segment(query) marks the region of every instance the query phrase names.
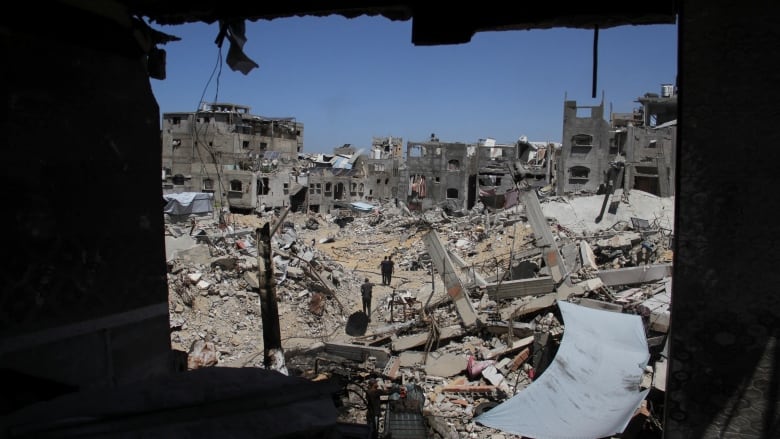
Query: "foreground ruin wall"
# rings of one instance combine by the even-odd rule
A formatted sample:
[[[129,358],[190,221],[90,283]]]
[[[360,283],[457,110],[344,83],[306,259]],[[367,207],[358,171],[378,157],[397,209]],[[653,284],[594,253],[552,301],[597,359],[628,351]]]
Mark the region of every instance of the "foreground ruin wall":
[[[777,58],[779,30],[774,24],[780,14],[777,4],[767,8],[742,4],[720,4],[715,8],[703,1],[682,1],[679,60],[680,116],[676,200],[677,240],[673,278],[676,295],[672,307],[672,346],[667,391],[665,438],[737,437],[750,438],[777,436],[779,407],[778,360],[778,272],[774,255],[778,226],[769,213],[778,211],[778,199],[769,190],[779,152],[768,145],[777,135],[774,111],[780,92],[776,85],[778,76],[773,60]],[[740,145],[732,160],[717,159],[736,150],[734,145]]]
[[[67,9],[52,8],[51,13],[39,18],[35,28],[29,28],[19,16],[13,24],[3,20],[3,30],[13,27],[13,33],[0,32],[3,57],[10,61],[2,65],[2,115],[0,119],[4,153],[2,179],[6,202],[2,223],[5,261],[0,269],[0,366],[79,387],[103,386],[159,373],[169,365],[169,355],[166,274],[160,182],[160,142],[158,110],[138,44],[129,31],[111,20],[69,14]]]

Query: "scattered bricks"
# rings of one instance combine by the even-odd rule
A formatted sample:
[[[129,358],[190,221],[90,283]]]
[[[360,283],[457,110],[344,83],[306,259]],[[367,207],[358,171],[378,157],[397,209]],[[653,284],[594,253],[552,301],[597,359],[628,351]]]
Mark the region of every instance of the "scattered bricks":
[[[397,378],[400,367],[400,357],[392,356],[388,361],[383,371],[383,375],[387,377],[388,379],[393,380]]]
[[[465,407],[469,406],[469,403],[464,399],[452,399],[449,401],[453,404],[459,405],[460,406]]]
[[[530,355],[530,348],[525,348],[518,354],[514,358],[509,368],[509,371],[512,372],[516,371],[528,358]]]

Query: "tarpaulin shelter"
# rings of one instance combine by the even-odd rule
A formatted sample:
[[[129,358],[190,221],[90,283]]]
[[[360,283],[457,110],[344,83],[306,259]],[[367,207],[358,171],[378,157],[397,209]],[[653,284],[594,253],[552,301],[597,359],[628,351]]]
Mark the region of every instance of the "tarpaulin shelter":
[[[205,215],[213,212],[213,193],[191,192],[181,192],[183,193],[164,194],[163,199],[165,203],[164,212],[172,217],[185,217],[189,215]]]
[[[567,302],[558,302],[565,328],[562,342],[552,363],[537,380],[513,397],[474,419],[478,423],[507,432],[537,439],[594,439],[608,437],[622,432],[650,390],[639,388],[650,356],[643,324],[640,316],[588,308]]]

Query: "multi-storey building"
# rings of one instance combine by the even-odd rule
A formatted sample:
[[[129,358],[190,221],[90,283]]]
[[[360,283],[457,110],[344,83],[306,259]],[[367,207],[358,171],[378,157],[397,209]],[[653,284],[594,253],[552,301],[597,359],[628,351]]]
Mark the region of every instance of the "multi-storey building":
[[[518,183],[527,177],[519,171],[522,163],[518,154],[521,146],[526,141],[513,144],[499,144],[492,138],[482,139],[474,144],[439,142],[433,135],[430,141],[424,142],[409,142],[407,146],[407,158],[401,166],[399,192],[411,210],[423,210],[440,207],[453,212],[471,209],[480,201],[486,209],[497,210],[512,206],[518,202]],[[551,179],[543,174],[541,178],[549,183]],[[538,163],[545,163],[545,170],[548,163],[540,159]],[[552,144],[543,147],[554,149]],[[543,148],[534,142],[536,148]],[[528,161],[528,153],[524,157]]]
[[[215,201],[222,206],[237,210],[249,210],[257,208],[263,203],[268,205],[287,204],[297,179],[298,155],[303,149],[303,124],[292,118],[270,118],[252,115],[249,107],[227,103],[205,103],[195,112],[164,113],[162,122],[163,170],[163,187],[165,191],[176,192],[186,191],[215,193]]]
[[[476,160],[474,148],[464,143],[446,143],[433,139],[427,142],[409,142],[407,146],[406,163],[399,184],[399,189],[403,195],[401,199],[405,201],[410,210],[424,211],[436,207],[442,207],[451,210],[459,210],[471,208],[475,204],[476,196]]]
[[[676,92],[671,85],[663,84],[661,95],[649,92],[636,100],[642,106],[631,113],[611,113],[611,123],[604,119],[604,102],[594,106],[580,106],[574,101],[564,101],[564,113],[562,147],[558,166],[556,188],[559,195],[577,192],[598,192],[606,186],[612,168],[623,167],[622,181],[615,182],[625,190],[635,188],[661,196],[674,196],[674,182],[677,105]],[[580,116],[583,111],[588,114]]]

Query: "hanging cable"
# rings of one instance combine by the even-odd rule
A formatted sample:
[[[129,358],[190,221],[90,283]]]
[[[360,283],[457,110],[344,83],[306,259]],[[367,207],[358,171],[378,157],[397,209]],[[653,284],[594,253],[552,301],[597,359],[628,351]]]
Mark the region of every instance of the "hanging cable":
[[[598,43],[599,29],[598,25],[595,25],[594,30],[593,53],[593,62],[592,85],[592,98],[596,98],[597,90],[597,81],[598,59]]]
[[[207,166],[201,155],[198,147],[199,137],[205,137],[208,131],[209,125],[206,125],[203,132],[203,136],[199,135],[197,115],[201,110],[201,106],[209,85],[210,85],[216,73],[216,89],[214,103],[218,102],[219,84],[222,68],[222,48],[220,44],[218,47],[217,61],[204,87],[198,104],[198,108],[195,113],[195,119],[192,124],[193,136],[193,144],[195,145],[201,164],[201,171],[210,179]],[[220,166],[217,154],[211,145],[204,141],[202,145],[207,151],[211,157],[211,160],[215,167],[216,178],[219,191],[220,207],[224,204],[223,194],[225,193],[225,187],[220,170]],[[228,197],[228,206],[230,201]]]

